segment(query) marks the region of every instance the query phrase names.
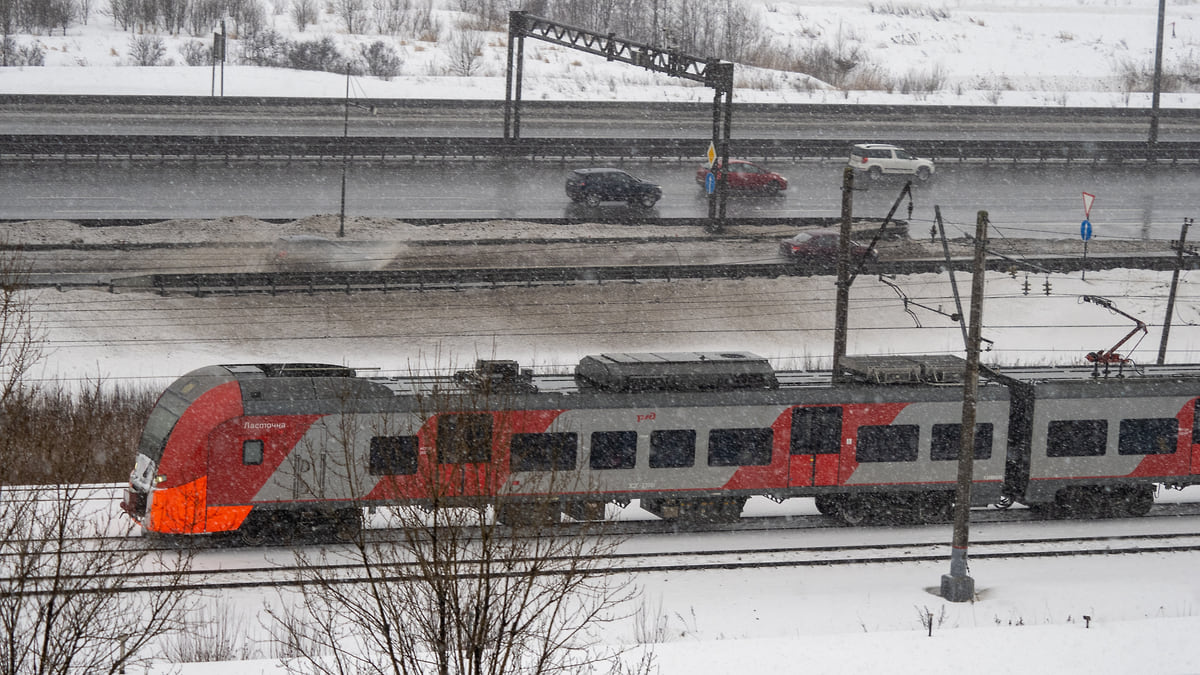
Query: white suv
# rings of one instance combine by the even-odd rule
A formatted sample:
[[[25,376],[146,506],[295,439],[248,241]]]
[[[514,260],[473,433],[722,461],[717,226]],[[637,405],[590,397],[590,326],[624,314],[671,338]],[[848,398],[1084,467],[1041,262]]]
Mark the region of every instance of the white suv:
[[[931,160],[919,158],[899,147],[887,144],[868,143],[853,146],[850,155],[848,165],[858,171],[866,172],[870,179],[877,180],[885,174],[904,174],[915,175],[918,180],[926,181],[934,174],[934,165]]]

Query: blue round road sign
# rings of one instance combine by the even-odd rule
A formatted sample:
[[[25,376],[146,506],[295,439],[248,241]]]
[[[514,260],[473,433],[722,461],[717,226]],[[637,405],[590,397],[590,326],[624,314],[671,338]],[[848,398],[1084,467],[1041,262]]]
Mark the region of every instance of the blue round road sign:
[[[1086,219],[1082,221],[1080,229],[1081,239],[1085,241],[1091,240],[1093,231],[1092,226],[1089,220]]]
[[[705,189],[707,194],[711,194],[715,191],[716,185],[716,178],[713,172],[709,171],[705,178]]]

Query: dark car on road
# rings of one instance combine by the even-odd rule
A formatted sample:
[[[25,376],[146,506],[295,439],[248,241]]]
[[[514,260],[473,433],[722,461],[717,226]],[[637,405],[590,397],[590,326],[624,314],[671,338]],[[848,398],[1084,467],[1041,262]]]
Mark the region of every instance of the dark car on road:
[[[804,231],[780,242],[780,251],[786,258],[832,264],[836,263],[838,254],[840,235],[836,230],[821,229]],[[872,259],[876,257],[874,249],[858,242],[851,241],[851,255],[854,260]]]
[[[623,170],[612,168],[588,168],[573,170],[567,178],[565,187],[568,197],[574,202],[583,202],[590,206],[599,206],[602,202],[621,201],[634,206],[649,208],[655,205],[662,195],[660,186],[633,176]]]
[[[780,175],[766,168],[745,160],[730,160],[726,180],[728,189],[742,191],[758,191],[772,193],[781,193],[787,189],[787,179]],[[707,175],[710,171],[706,166],[701,166],[696,173],[695,180],[703,188]],[[722,173],[722,164],[718,161],[712,170],[713,175],[719,180]]]

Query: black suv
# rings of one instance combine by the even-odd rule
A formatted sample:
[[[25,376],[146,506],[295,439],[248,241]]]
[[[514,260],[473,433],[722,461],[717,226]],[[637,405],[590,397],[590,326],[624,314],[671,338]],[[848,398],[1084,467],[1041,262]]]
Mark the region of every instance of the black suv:
[[[589,206],[596,206],[605,201],[624,201],[634,206],[651,207],[661,198],[662,192],[659,186],[635,177],[621,170],[612,168],[589,168],[572,171],[566,181],[566,193],[573,202],[584,202]]]

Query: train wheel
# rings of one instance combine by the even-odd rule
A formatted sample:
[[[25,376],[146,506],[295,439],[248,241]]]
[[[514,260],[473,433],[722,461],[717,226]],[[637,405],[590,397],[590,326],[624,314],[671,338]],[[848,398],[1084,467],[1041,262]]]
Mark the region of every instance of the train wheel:
[[[1136,517],[1146,516],[1152,508],[1154,501],[1154,488],[1149,486],[1140,486],[1129,489],[1121,503],[1122,509],[1125,515]]]
[[[953,499],[950,495],[936,494],[926,494],[919,498],[917,506],[917,515],[919,522],[928,524],[949,522],[953,514]]]
[[[294,540],[298,533],[299,519],[291,513],[281,511],[272,514],[269,523],[268,537],[272,543],[283,544],[289,544]]]
[[[844,522],[851,525],[858,525],[864,522],[867,518],[870,506],[865,498],[852,496],[844,499],[839,506],[839,515]]]
[[[1061,490],[1056,496],[1055,503],[1059,517],[1070,518],[1094,518],[1106,515],[1110,512],[1109,505],[1110,498],[1097,487],[1078,487]]]
[[[820,514],[828,516],[834,516],[839,513],[838,502],[838,498],[833,495],[817,495],[814,499],[816,509]]]
[[[266,542],[267,538],[267,534],[266,530],[261,523],[252,521],[248,519],[238,530],[238,535],[242,543],[248,546],[260,546]]]
[[[348,543],[356,540],[361,533],[363,525],[361,511],[358,509],[343,509],[336,512],[333,517],[334,533],[335,538],[339,541]]]

